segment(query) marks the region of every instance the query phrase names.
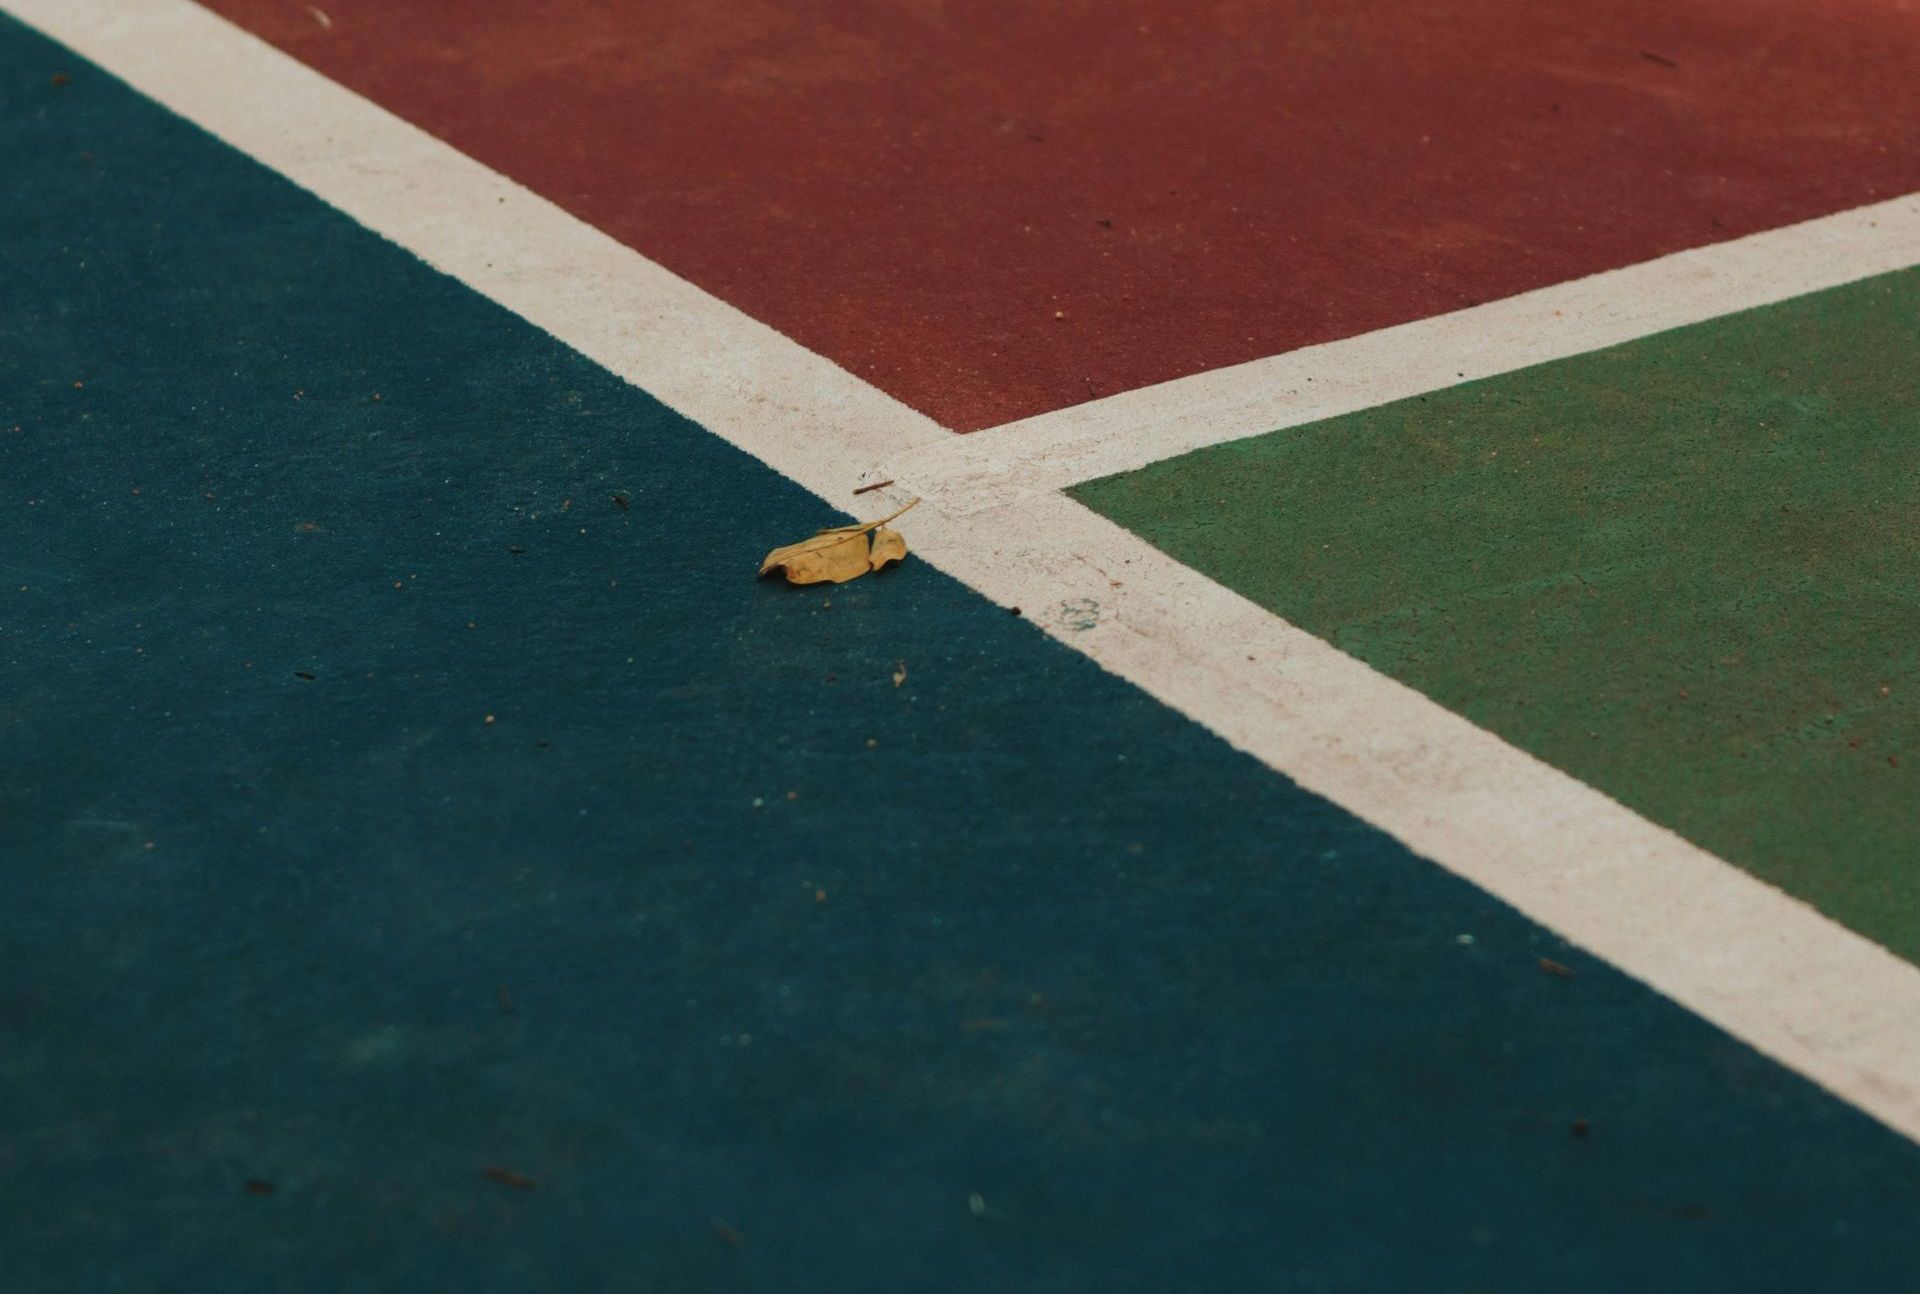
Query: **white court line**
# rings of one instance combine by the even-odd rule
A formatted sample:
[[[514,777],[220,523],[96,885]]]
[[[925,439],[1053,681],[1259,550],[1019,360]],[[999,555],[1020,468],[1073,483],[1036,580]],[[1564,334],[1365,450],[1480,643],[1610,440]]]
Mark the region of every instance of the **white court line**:
[[[1374,824],[1912,1138],[1920,1139],[1920,970],[1190,570],[1055,491],[957,511],[935,496],[912,515],[915,551],[992,600],[1026,608],[1034,624],[1280,771]],[[418,130],[185,0],[0,0],[4,6],[182,115],[586,354],[841,507],[861,467],[919,454],[945,436],[926,419]]]
[[[1193,450],[1306,423],[1581,353],[1920,263],[1920,193],[1599,274],[1467,309],[1107,397],[949,440],[886,463],[886,470],[954,495],[953,506],[980,508],[1131,470]]]

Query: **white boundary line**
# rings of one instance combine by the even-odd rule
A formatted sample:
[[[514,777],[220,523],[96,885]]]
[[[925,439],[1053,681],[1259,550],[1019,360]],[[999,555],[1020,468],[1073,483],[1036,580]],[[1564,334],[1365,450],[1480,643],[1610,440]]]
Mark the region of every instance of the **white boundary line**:
[[[1920,263],[1920,193],[1603,273],[1455,312],[1123,393],[947,440],[886,466],[918,481],[947,483],[957,506],[982,507],[1138,468],[1206,446],[1255,436],[1581,353]]]
[[[1036,625],[1269,764],[1675,999],[1911,1138],[1920,1139],[1920,970],[1188,569],[1055,491],[998,500],[934,495],[913,515],[915,551],[992,600],[1025,607]],[[949,440],[931,421],[677,278],[562,211],[185,0],[0,0],[0,4],[148,95],[665,401],[705,427],[841,506],[860,466],[909,460]]]

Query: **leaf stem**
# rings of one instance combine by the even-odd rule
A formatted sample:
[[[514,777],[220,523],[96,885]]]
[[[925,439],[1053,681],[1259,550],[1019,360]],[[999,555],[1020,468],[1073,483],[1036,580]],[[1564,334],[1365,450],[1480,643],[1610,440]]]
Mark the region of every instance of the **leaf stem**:
[[[886,517],[873,521],[838,527],[822,528],[816,534],[844,533],[852,534],[865,532],[887,524],[894,520],[919,503],[921,499],[916,497]]]

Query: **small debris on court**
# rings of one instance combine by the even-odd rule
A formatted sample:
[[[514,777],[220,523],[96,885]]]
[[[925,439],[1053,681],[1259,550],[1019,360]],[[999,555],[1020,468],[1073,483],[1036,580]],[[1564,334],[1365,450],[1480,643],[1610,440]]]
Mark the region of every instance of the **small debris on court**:
[[[780,568],[790,584],[802,585],[823,582],[842,583],[901,560],[908,554],[904,537],[887,525],[920,502],[916,498],[886,517],[876,521],[820,530],[812,538],[771,550],[757,572],[761,576]]]

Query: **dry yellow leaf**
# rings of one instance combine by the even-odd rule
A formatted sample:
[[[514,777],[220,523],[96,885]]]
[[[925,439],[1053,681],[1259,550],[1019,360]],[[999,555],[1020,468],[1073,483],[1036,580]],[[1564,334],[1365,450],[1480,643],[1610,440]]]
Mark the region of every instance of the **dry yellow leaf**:
[[[809,584],[823,582],[842,583],[905,557],[908,552],[903,536],[886,526],[920,501],[915,499],[885,518],[876,521],[823,529],[809,539],[772,550],[758,569],[760,576],[780,567],[791,584]]]
[[[873,532],[871,549],[868,559],[870,569],[877,571],[890,562],[901,561],[907,554],[907,548],[903,537],[899,532],[885,526],[880,526]]]
[[[790,584],[807,584],[830,581],[838,584],[868,572],[868,542],[866,536],[860,533],[838,534],[827,533],[796,544],[778,548],[769,553],[760,570],[762,576],[777,567],[782,568]]]

